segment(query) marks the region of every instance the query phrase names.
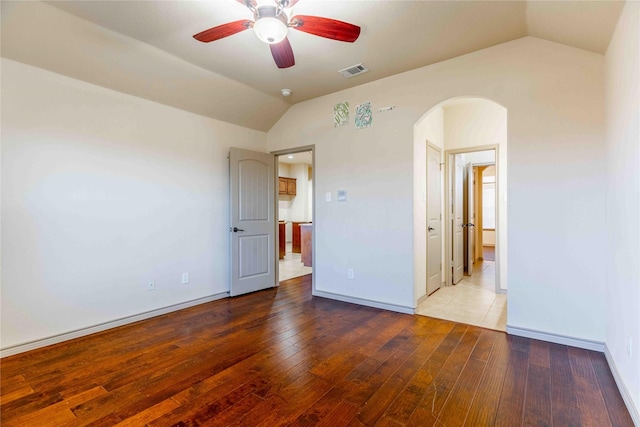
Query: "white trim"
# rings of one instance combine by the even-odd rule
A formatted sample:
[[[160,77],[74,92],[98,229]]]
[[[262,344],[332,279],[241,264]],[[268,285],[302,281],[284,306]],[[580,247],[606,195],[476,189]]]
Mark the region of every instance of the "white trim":
[[[418,307],[422,302],[426,301],[429,295],[426,294],[424,295],[418,299],[417,304]]]
[[[507,334],[518,336],[545,341],[554,343],[596,351],[600,352],[604,352],[604,343],[602,342],[570,337],[546,332],[511,326],[507,325],[506,330]]]
[[[371,307],[392,311],[407,314],[414,314],[415,310],[413,307],[404,306],[386,303],[360,298],[342,295],[329,292],[314,290],[312,295],[316,296],[350,303]]]
[[[77,338],[104,331],[121,326],[155,317],[176,311],[228,297],[229,292],[223,292],[217,294],[161,308],[114,320],[92,326],[71,331],[45,338],[23,343],[0,349],[0,358],[14,355]]]
[[[618,370],[614,360],[605,342],[604,349],[604,354],[618,389],[619,390],[635,426],[640,426],[640,413],[638,409],[635,405],[631,396]]]

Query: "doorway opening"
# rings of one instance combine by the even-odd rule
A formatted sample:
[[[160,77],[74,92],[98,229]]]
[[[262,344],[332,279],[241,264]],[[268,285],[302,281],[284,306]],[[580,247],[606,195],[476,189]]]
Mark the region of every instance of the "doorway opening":
[[[506,240],[506,160],[507,118],[506,109],[493,101],[477,98],[458,98],[441,103],[432,109],[415,125],[414,140],[414,245],[416,313],[505,331],[506,327],[507,284],[506,277]]]
[[[447,238],[446,253],[451,264],[447,267],[446,285],[456,285],[466,276],[474,276],[476,264],[487,261],[494,273],[482,278],[483,286],[500,293],[500,276],[495,274],[496,222],[497,215],[496,208],[496,149],[483,149],[462,152],[455,150],[447,152],[447,168],[449,172],[447,178],[446,202],[448,219],[446,219]]]
[[[278,187],[276,209],[278,224],[277,238],[278,242],[278,259],[277,263],[278,281],[281,282],[313,273],[313,235],[314,190],[313,151],[312,147],[275,153],[276,157],[278,176]]]

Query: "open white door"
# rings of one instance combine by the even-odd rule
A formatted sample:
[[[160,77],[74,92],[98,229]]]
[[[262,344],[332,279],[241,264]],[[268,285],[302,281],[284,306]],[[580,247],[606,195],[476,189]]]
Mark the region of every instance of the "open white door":
[[[452,246],[452,263],[453,267],[452,282],[454,284],[458,283],[463,277],[464,273],[464,227],[463,190],[464,188],[463,183],[464,169],[463,156],[460,154],[456,154],[452,156],[453,158],[452,189]]]
[[[466,214],[467,222],[465,225],[467,236],[467,274],[472,276],[475,259],[475,208],[474,204],[475,188],[475,178],[474,169],[471,163],[466,165],[467,171],[467,216]]]
[[[440,288],[442,280],[441,262],[442,242],[441,217],[441,184],[440,161],[440,151],[430,146],[427,151],[427,225],[428,229],[427,234],[427,296]]]
[[[230,225],[231,243],[231,268],[230,295],[234,296],[275,286],[275,251],[276,245],[275,236],[275,198],[274,194],[275,180],[274,170],[275,156],[271,154],[255,152],[231,147],[230,154],[230,189],[231,221]]]

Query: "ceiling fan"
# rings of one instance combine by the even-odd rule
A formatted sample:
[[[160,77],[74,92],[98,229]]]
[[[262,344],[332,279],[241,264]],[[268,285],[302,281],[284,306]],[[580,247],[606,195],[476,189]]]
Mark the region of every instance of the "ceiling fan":
[[[352,24],[332,19],[314,16],[298,15],[289,18],[286,10],[294,6],[299,0],[235,0],[243,4],[253,12],[254,20],[244,19],[220,25],[201,32],[193,36],[196,40],[207,43],[224,38],[248,29],[252,28],[259,39],[269,44],[272,55],[278,68],[287,68],[295,65],[293,50],[287,38],[288,29],[291,28],[311,34],[335,40],[346,42],[353,42],[359,37],[360,27]]]

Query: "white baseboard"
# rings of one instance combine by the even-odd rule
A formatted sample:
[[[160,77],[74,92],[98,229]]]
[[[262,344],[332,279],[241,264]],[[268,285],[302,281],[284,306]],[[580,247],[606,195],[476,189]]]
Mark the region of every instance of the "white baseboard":
[[[6,357],[73,339],[132,323],[194,306],[228,297],[228,291],[216,294],[149,311],[80,329],[71,331],[64,333],[0,349],[0,358]]]
[[[427,299],[429,295],[426,294],[424,295],[418,299],[417,303],[417,307],[418,306]]]
[[[414,314],[414,308],[410,307],[386,303],[349,296],[327,292],[314,290],[312,295],[326,298],[351,303],[387,310],[407,314]]]
[[[602,342],[588,340],[571,337],[545,332],[510,326],[508,324],[505,331],[509,334],[544,341],[591,350],[600,352],[604,352],[604,343]]]
[[[631,396],[631,395],[626,387],[624,382],[618,371],[617,367],[610,353],[608,348],[605,343],[604,354],[609,366],[618,389],[619,390],[627,408],[633,421],[635,426],[640,426],[640,414],[639,410],[635,405]]]

